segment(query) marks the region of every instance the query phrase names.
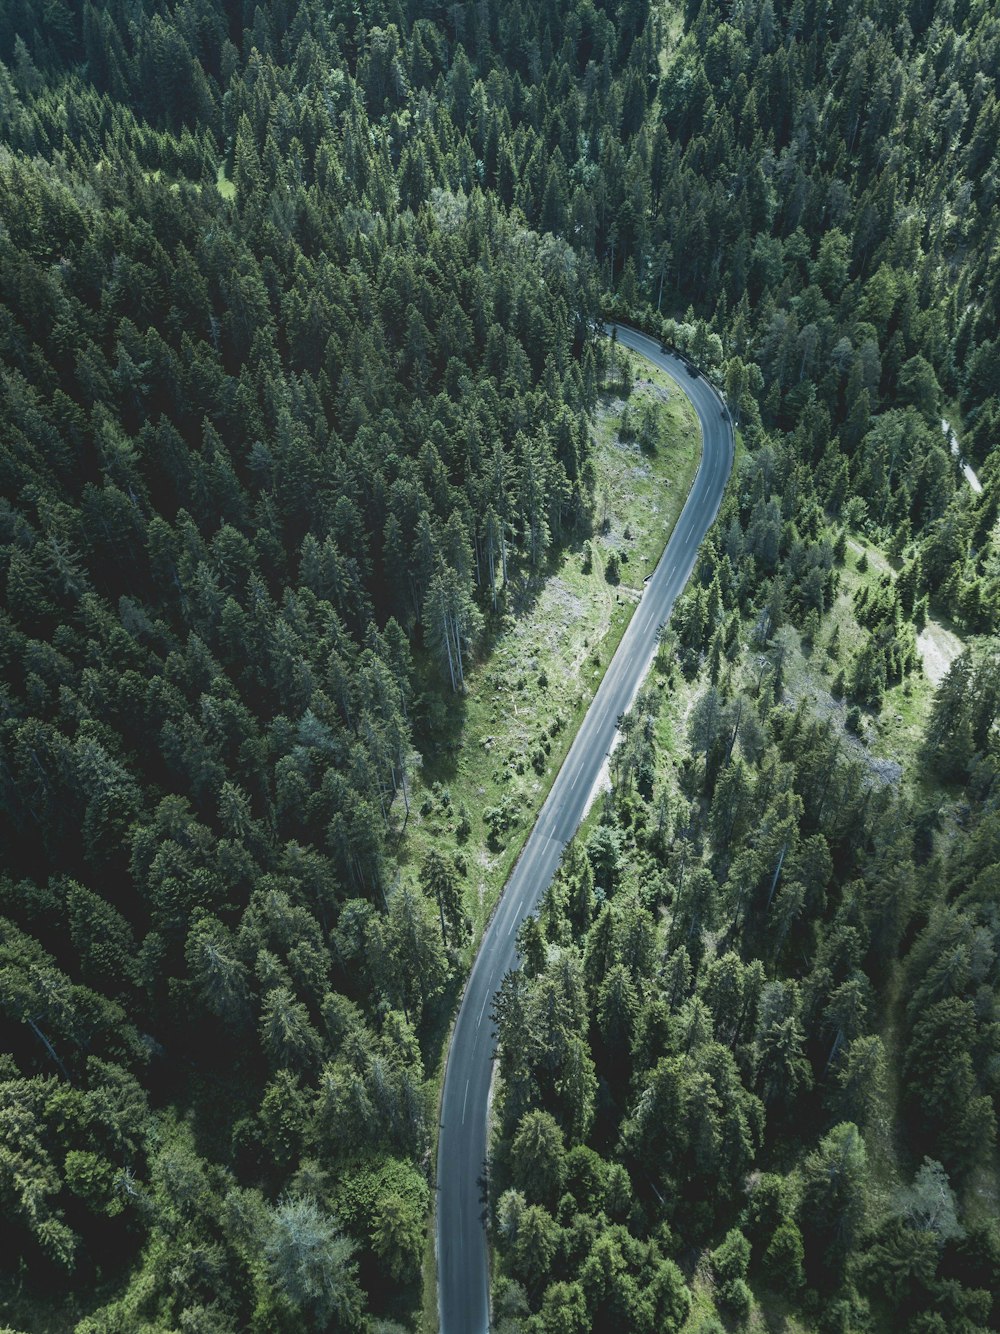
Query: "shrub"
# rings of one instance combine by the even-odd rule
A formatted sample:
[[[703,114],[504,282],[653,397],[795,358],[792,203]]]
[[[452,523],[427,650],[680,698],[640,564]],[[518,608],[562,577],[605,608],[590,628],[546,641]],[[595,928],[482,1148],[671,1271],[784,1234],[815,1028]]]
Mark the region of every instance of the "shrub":
[[[802,1236],[798,1227],[793,1221],[786,1221],[776,1230],[766,1251],[763,1262],[763,1268],[769,1282],[776,1290],[792,1296],[803,1286],[805,1280],[803,1267],[804,1251]]]
[[[753,1301],[752,1294],[745,1280],[741,1278],[737,1278],[729,1282],[722,1284],[718,1291],[719,1305],[735,1320],[742,1323],[748,1319]]]

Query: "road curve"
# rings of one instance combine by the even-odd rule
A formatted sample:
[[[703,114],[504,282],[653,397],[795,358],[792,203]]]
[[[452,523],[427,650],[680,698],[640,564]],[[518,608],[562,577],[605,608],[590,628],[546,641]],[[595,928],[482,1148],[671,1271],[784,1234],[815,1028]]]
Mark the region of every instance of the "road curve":
[[[716,516],[733,463],[734,444],[731,423],[715,390],[701,376],[693,377],[678,358],[661,351],[658,341],[618,324],[617,340],[671,375],[692,402],[702,425],[703,451],[696,478],[662,556],[653,573],[518,860],[483,939],[468,980],[451,1039],[442,1098],[437,1167],[436,1241],[440,1334],[489,1334],[489,1277],[484,1182],[487,1141],[487,1107],[494,1052],[492,1001],[504,975],[517,965],[516,934],[522,920],[535,909],[581,819],[615,736],[618,717],[628,709],[655,654],[658,632],[693,569],[700,544]]]

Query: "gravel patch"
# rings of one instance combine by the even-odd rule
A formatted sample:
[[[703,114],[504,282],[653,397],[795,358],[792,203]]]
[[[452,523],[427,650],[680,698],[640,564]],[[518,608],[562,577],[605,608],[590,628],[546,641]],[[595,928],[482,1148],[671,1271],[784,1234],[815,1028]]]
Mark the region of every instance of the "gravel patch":
[[[921,657],[925,674],[932,683],[937,685],[947,673],[953,661],[960,655],[964,647],[961,639],[931,619],[917,637],[917,647]]]

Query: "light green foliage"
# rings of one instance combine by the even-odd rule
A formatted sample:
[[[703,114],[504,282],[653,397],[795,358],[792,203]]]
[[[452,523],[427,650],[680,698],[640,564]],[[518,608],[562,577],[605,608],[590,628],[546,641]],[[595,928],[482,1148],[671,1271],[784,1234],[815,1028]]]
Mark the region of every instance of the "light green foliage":
[[[579,1283],[556,1282],[547,1288],[543,1298],[540,1315],[540,1329],[546,1334],[586,1334],[590,1327],[585,1295]]]
[[[272,1211],[264,1244],[266,1262],[272,1278],[296,1310],[311,1318],[322,1329],[333,1317],[341,1328],[350,1329],[359,1325],[362,1298],[351,1259],[354,1249],[350,1242],[338,1234],[331,1221],[312,1198],[294,1197],[282,1202]]]
[[[933,1235],[940,1244],[961,1236],[963,1231],[957,1219],[956,1200],[942,1165],[926,1157],[911,1186],[900,1192],[896,1201],[896,1208],[906,1219],[910,1226]]]
[[[429,1195],[426,1180],[408,1163],[396,1158],[388,1158],[369,1166],[348,1170],[341,1179],[334,1194],[334,1211],[339,1221],[353,1236],[364,1239],[394,1279],[401,1281],[412,1280],[419,1266],[423,1246],[425,1217]]]

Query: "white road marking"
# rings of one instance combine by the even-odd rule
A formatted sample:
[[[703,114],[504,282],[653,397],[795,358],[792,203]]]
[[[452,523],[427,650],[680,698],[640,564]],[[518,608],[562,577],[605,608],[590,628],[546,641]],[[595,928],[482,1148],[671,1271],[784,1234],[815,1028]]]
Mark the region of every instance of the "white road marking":
[[[467,1101],[470,1081],[467,1080],[465,1089],[465,1093],[463,1103],[462,1124],[465,1124]]]
[[[489,994],[487,994],[482,1006],[479,1018],[477,1022],[477,1031],[479,1028],[484,1016],[485,1010],[490,998]]]

